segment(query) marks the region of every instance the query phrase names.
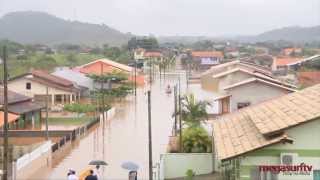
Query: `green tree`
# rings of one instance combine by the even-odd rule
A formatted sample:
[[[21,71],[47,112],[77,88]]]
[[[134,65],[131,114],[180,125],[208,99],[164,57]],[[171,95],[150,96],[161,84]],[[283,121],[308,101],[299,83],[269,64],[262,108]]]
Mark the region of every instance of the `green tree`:
[[[186,153],[203,153],[210,152],[211,150],[211,139],[208,134],[206,130],[201,126],[196,126],[198,127],[189,127],[185,129],[184,129],[182,137],[183,151]]]
[[[53,57],[45,55],[42,56],[37,59],[35,64],[34,65],[35,68],[47,70],[52,70],[54,68],[58,65],[56,61]]]
[[[74,53],[69,53],[71,54],[68,54],[66,58],[68,66],[72,67],[76,66],[78,61]]]
[[[201,121],[206,120],[208,119],[208,115],[206,111],[206,107],[211,105],[206,101],[197,101],[192,93],[183,97],[181,104],[181,116],[183,121],[189,126],[200,126]]]

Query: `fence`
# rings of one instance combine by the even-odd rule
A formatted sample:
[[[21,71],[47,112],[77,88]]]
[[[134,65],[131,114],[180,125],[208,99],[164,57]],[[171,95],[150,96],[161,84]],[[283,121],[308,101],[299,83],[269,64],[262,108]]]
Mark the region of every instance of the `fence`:
[[[32,151],[32,152],[25,154],[21,157],[17,159],[16,164],[16,170],[19,170],[27,165],[34,160],[40,157],[43,153],[47,153],[50,149],[51,145],[51,141],[48,141],[46,142]]]
[[[161,155],[160,164],[159,162],[160,167],[158,170],[156,178],[157,180],[161,180],[174,178],[178,178],[185,177],[188,170],[192,170],[197,175],[209,174],[213,172],[213,165],[212,154],[210,153],[166,153],[168,154],[163,154]]]

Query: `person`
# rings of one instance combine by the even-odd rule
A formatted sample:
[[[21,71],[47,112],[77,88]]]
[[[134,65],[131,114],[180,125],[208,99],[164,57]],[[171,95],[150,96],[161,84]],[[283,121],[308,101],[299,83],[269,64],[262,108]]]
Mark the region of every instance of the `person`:
[[[95,173],[94,172],[91,168],[90,173],[85,179],[86,180],[98,180],[97,176],[93,174]]]
[[[69,173],[71,174],[67,173],[69,174],[68,178],[68,180],[79,180],[79,179],[76,175],[76,171],[73,170]]]
[[[96,176],[98,180],[100,179],[100,173],[99,168],[100,170],[100,165],[96,165],[96,166],[94,173],[95,177]]]
[[[137,171],[130,171],[129,174],[129,180],[137,180]]]

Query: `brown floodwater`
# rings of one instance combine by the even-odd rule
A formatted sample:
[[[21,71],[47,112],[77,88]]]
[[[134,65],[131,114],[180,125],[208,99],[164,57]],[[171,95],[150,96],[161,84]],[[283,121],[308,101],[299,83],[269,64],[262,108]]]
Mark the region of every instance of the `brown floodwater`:
[[[149,85],[138,89],[137,96],[131,96],[116,106],[116,114],[112,119],[104,122],[103,121],[75,144],[65,151],[57,152],[62,154],[62,158],[60,157],[58,163],[54,163],[51,169],[40,172],[34,177],[46,179],[66,179],[66,175],[69,168],[75,169],[77,173],[88,167],[89,161],[99,159],[107,162],[109,165],[102,168],[99,175],[105,177],[102,179],[127,179],[128,171],[121,168],[121,164],[126,161],[132,161],[139,165],[138,175],[139,179],[147,179],[148,175],[148,135],[147,92]],[[173,123],[172,115],[174,107],[173,98],[173,94],[169,95],[165,94],[165,89],[168,84],[172,86],[178,82],[179,74],[168,74],[165,79],[157,77],[151,87],[152,128],[153,154],[153,158],[154,166],[159,160],[160,154],[166,152],[168,138],[171,134]],[[183,93],[186,89],[185,75],[182,72],[181,76],[181,90]]]

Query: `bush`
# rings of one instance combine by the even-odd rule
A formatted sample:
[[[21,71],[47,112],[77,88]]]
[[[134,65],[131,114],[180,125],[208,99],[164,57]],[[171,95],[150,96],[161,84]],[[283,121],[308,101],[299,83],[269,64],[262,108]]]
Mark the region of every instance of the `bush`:
[[[211,152],[211,139],[208,134],[206,130],[203,127],[199,126],[197,127],[190,127],[184,130],[183,131],[182,139],[183,147],[183,151],[186,153],[204,153]]]
[[[192,169],[188,169],[186,172],[186,178],[184,179],[189,180],[193,180],[194,175],[195,177],[195,173]]]

